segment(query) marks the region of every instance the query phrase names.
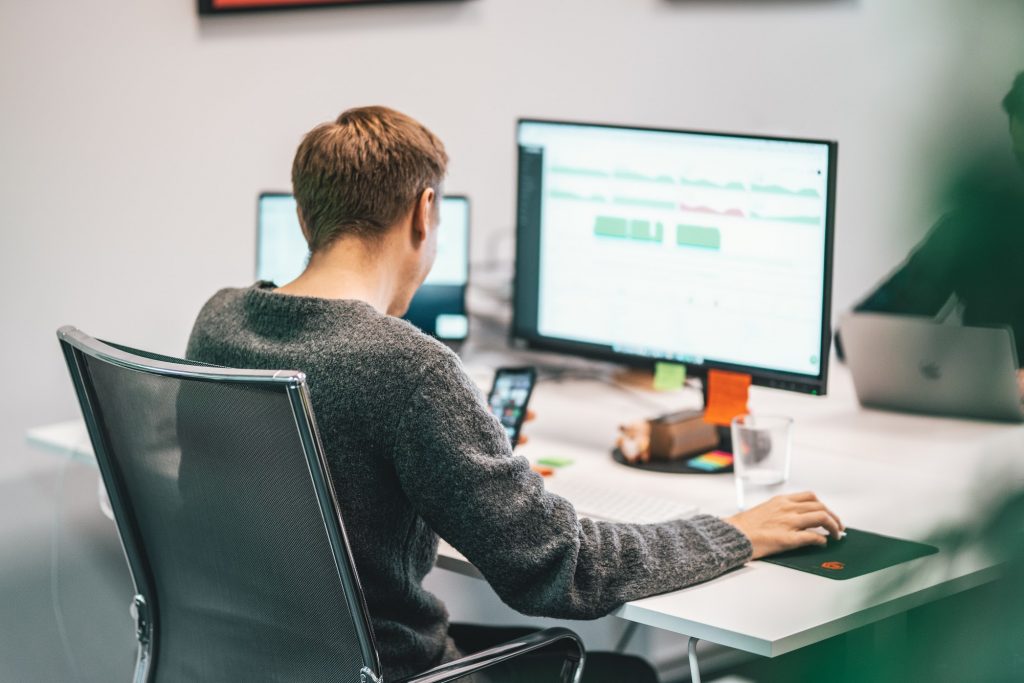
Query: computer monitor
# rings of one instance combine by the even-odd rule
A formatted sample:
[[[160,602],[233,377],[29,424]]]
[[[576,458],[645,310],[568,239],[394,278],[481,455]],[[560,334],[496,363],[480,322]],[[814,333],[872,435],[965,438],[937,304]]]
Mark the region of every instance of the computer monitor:
[[[465,303],[469,264],[469,229],[470,211],[468,197],[447,194],[442,201],[436,260],[429,275],[414,297],[405,318],[425,332],[442,340],[454,342],[465,340],[468,334],[468,320]],[[307,264],[309,252],[298,221],[295,200],[289,192],[264,192],[259,195],[257,228],[256,277],[283,285],[299,276]]]
[[[650,365],[659,360],[685,363],[695,375],[716,368],[752,374],[754,384],[823,395],[827,388],[834,209],[837,144],[831,141],[657,129],[539,120],[518,121],[519,154],[513,343],[520,347],[552,350],[638,365]]]

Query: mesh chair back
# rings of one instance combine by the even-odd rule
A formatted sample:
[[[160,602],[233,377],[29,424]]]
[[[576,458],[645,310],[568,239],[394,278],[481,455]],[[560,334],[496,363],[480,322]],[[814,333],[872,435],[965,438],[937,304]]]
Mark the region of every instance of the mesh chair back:
[[[379,678],[380,667],[365,607],[316,431],[303,373],[236,370],[194,364],[105,344],[67,326],[58,332],[112,505],[137,592],[140,650],[136,681],[371,681]]]

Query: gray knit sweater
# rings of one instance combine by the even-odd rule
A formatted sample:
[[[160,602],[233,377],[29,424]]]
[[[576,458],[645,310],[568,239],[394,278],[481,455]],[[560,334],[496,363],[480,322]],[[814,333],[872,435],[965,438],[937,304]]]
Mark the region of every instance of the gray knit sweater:
[[[447,637],[447,613],[441,601],[420,584],[435,562],[439,535],[461,551],[482,573],[503,601],[518,611],[532,615],[578,619],[598,618],[626,601],[676,589],[711,578],[749,559],[751,544],[736,528],[710,515],[656,525],[611,524],[578,518],[570,502],[545,491],[543,479],[531,470],[526,459],[512,453],[508,439],[454,353],[404,321],[381,314],[364,302],[297,297],[276,293],[270,283],[258,283],[250,288],[221,290],[201,310],[186,350],[188,358],[238,368],[297,369],[307,373],[312,403],[387,677],[407,676],[459,655]]]

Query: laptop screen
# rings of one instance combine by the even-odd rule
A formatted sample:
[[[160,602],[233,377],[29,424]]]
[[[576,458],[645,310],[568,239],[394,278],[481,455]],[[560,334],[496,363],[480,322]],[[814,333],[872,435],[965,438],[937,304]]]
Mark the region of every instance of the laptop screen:
[[[465,293],[468,281],[469,200],[465,196],[444,196],[441,205],[441,221],[438,236],[437,257],[430,273],[414,297],[405,318],[427,333],[444,340],[458,341],[466,339],[468,332],[468,319],[465,308]],[[298,221],[295,200],[291,194],[264,192],[259,197],[257,227],[256,278],[281,285],[296,279],[307,264],[309,252]]]

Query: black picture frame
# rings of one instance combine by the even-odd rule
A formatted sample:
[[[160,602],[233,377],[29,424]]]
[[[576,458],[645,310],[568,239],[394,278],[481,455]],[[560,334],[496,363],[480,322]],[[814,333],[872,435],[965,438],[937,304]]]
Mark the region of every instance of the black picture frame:
[[[199,15],[220,15],[246,13],[258,13],[284,11],[296,9],[308,9],[388,4],[434,3],[453,0],[197,0]]]

